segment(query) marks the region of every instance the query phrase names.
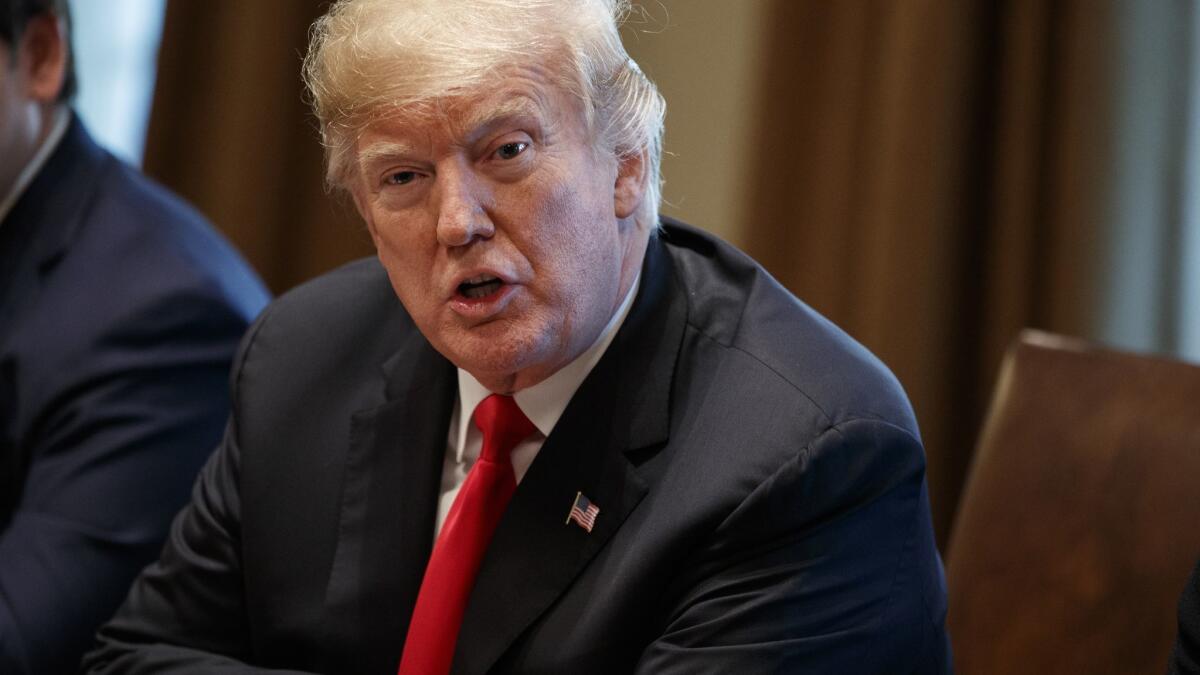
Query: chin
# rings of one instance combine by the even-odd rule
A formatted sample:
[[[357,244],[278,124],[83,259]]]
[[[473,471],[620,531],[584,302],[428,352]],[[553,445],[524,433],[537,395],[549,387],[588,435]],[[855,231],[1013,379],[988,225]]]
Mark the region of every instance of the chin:
[[[450,360],[482,381],[507,379],[521,372],[536,368],[550,361],[554,345],[551,338],[532,339],[528,336],[505,335],[500,337],[478,336],[459,342],[448,356]]]

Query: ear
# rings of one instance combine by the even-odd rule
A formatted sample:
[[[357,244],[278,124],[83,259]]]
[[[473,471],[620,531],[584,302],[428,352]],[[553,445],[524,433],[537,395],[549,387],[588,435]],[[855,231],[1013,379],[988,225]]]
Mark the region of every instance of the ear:
[[[647,167],[646,151],[644,149],[638,153],[624,157],[618,157],[617,175],[614,187],[614,197],[615,215],[620,219],[625,219],[636,213],[641,205],[646,193]]]
[[[53,104],[57,100],[65,81],[69,50],[64,21],[47,12],[30,18],[22,35],[17,64],[26,76],[26,94],[32,100],[42,104]]]

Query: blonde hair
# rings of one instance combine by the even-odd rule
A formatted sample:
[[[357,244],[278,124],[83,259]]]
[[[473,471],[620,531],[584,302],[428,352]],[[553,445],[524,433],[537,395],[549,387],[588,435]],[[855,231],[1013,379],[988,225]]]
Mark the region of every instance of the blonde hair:
[[[339,0],[313,26],[303,72],[326,152],[326,178],[330,185],[347,188],[354,175],[354,146],[360,132],[375,119],[399,109],[485,88],[499,69],[516,65],[548,64],[564,90],[580,97],[595,141],[622,159],[645,152],[647,181],[643,215],[651,226],[656,221],[661,189],[660,164],[665,103],[654,85],[625,52],[617,27],[629,9],[629,0]]]

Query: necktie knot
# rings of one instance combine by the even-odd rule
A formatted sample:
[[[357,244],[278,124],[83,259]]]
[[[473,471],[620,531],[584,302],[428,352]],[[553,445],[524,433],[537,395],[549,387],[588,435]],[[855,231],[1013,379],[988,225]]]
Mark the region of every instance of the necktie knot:
[[[516,445],[534,433],[537,429],[525,415],[511,396],[491,394],[478,404],[474,412],[473,421],[484,437],[480,460],[498,462],[509,461],[510,453]]]

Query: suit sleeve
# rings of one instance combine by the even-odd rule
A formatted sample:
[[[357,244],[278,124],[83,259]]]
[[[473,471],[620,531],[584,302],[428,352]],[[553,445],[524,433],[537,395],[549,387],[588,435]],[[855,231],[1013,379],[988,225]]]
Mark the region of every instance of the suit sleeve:
[[[775,673],[938,674],[951,672],[949,649],[944,629],[945,593],[941,564],[932,540],[921,444],[905,431],[879,420],[848,421],[828,430],[749,494],[719,527],[675,587],[665,632],[644,651],[636,672],[657,675],[708,673]]]
[[[247,321],[219,300],[209,297],[158,296],[158,304],[138,307],[138,318],[103,324],[89,333],[67,329],[32,346],[29,358],[17,361],[22,423],[15,441],[23,466],[19,498],[0,536],[0,673],[69,672],[89,645],[96,627],[116,609],[136,573],[158,553],[172,516],[183,506],[197,471],[218,440],[228,407],[228,367]]]
[[[236,406],[220,445],[202,469],[192,490],[192,500],[175,518],[159,559],[141,572],[115,616],[96,633],[97,647],[82,660],[84,673],[289,673],[295,671],[265,670],[247,665],[251,649],[243,589],[240,530],[241,506],[239,489],[240,449],[237,440]],[[243,354],[251,342],[262,317],[244,341]]]
[[[231,426],[219,450],[209,459],[196,483],[191,504],[176,518],[160,559],[145,570],[132,587],[125,603],[97,635],[98,647],[84,658],[83,667],[87,673],[224,673],[293,672],[252,668],[243,661],[250,656],[249,632],[246,624],[239,552],[240,547],[238,527],[240,504],[237,487],[239,452]]]

